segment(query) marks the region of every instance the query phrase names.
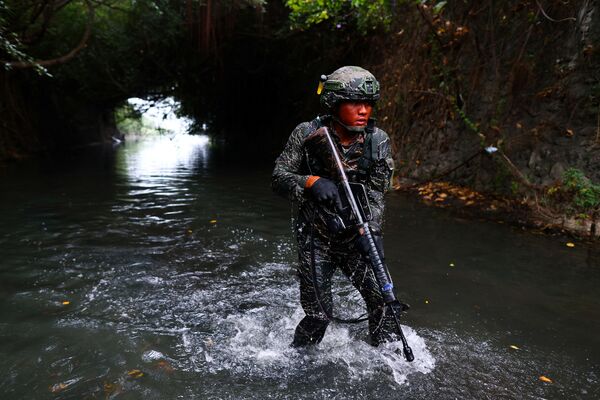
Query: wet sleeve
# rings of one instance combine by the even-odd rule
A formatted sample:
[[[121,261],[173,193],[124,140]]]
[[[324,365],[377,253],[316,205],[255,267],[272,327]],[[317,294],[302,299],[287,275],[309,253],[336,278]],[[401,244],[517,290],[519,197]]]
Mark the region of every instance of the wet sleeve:
[[[301,174],[301,168],[304,152],[303,144],[306,130],[309,129],[307,122],[296,127],[290,136],[286,145],[283,151],[275,162],[275,167],[272,176],[272,187],[275,192],[293,201],[301,202],[304,198],[304,187],[309,175],[305,175]]]
[[[374,232],[381,232],[384,220],[385,200],[384,202],[385,195],[388,191],[391,185],[392,174],[394,169],[394,164],[390,140],[388,136],[385,132],[380,130],[379,133],[383,137],[378,142],[377,157],[371,171],[370,178],[367,185],[372,214],[372,220],[370,224]]]

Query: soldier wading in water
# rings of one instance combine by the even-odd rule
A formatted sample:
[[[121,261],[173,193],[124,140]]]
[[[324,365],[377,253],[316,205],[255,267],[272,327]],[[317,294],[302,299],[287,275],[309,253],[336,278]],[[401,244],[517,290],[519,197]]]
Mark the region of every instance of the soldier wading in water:
[[[364,300],[367,306],[370,341],[374,345],[398,339],[393,317],[387,313],[380,289],[367,258],[369,247],[365,237],[356,227],[340,225],[336,217],[343,211],[343,190],[338,190],[339,176],[324,130],[328,129],[335,143],[349,180],[363,185],[363,204],[379,254],[383,259],[382,227],[384,208],[384,195],[388,189],[393,171],[393,162],[389,137],[385,132],[377,128],[370,117],[374,106],[379,97],[379,83],[370,72],[360,67],[348,66],[338,69],[328,76],[322,75],[319,89],[321,105],[327,114],[297,126],[291,134],[283,152],[277,159],[272,178],[273,190],[298,204],[298,218],[295,228],[299,254],[298,274],[300,281],[301,304],[306,315],[297,326],[292,345],[298,347],[320,343],[330,321],[340,320],[333,316],[331,284],[334,272],[338,268],[349,278]]]

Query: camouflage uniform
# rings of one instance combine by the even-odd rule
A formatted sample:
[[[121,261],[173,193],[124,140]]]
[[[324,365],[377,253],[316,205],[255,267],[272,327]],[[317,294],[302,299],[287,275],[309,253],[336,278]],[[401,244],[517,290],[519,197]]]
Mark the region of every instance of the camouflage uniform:
[[[332,317],[331,279],[338,266],[361,294],[367,306],[370,338],[373,345],[394,339],[393,335],[396,329],[392,317],[384,313],[384,302],[371,267],[353,246],[357,233],[351,230],[335,235],[326,227],[326,219],[332,212],[316,203],[305,193],[305,184],[311,174],[336,181],[340,181],[321,127],[328,126],[337,147],[348,176],[351,181],[363,183],[366,187],[372,213],[370,225],[375,233],[380,232],[383,221],[384,205],[384,195],[389,188],[393,167],[389,137],[385,132],[375,127],[372,120],[363,134],[359,133],[356,140],[348,147],[342,146],[333,128],[331,116],[323,116],[297,126],[291,134],[283,152],[278,158],[272,176],[272,186],[275,191],[296,203],[298,207],[298,216],[295,228],[299,254],[299,264],[297,270],[300,281],[301,303],[306,315],[296,329],[293,345],[301,346],[320,342]]]

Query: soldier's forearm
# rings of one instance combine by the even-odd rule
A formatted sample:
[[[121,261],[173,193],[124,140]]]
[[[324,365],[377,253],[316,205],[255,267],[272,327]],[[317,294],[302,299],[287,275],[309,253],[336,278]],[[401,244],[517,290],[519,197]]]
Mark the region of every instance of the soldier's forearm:
[[[272,187],[275,192],[293,201],[299,201],[303,199],[304,189],[308,175],[303,175],[292,172],[276,167],[272,176]]]

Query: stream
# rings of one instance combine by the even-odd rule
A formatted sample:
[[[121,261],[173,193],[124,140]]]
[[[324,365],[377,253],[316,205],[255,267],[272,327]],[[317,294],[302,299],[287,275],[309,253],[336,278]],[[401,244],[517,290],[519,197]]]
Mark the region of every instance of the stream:
[[[375,349],[366,343],[366,323],[351,325],[331,324],[321,345],[301,352],[290,347],[295,326],[303,316],[295,273],[296,253],[291,225],[292,205],[270,191],[270,166],[225,162],[205,136],[165,135],[106,149],[87,150],[56,162],[28,162],[0,167],[0,399],[15,399],[589,399],[600,399],[600,247],[564,237],[535,234],[497,223],[464,219],[448,210],[429,207],[401,193],[388,194],[385,231],[386,259],[401,298],[413,306],[401,322],[417,360],[409,364],[395,352],[396,342]],[[350,316],[364,312],[360,297],[338,272],[335,284],[335,313]]]

